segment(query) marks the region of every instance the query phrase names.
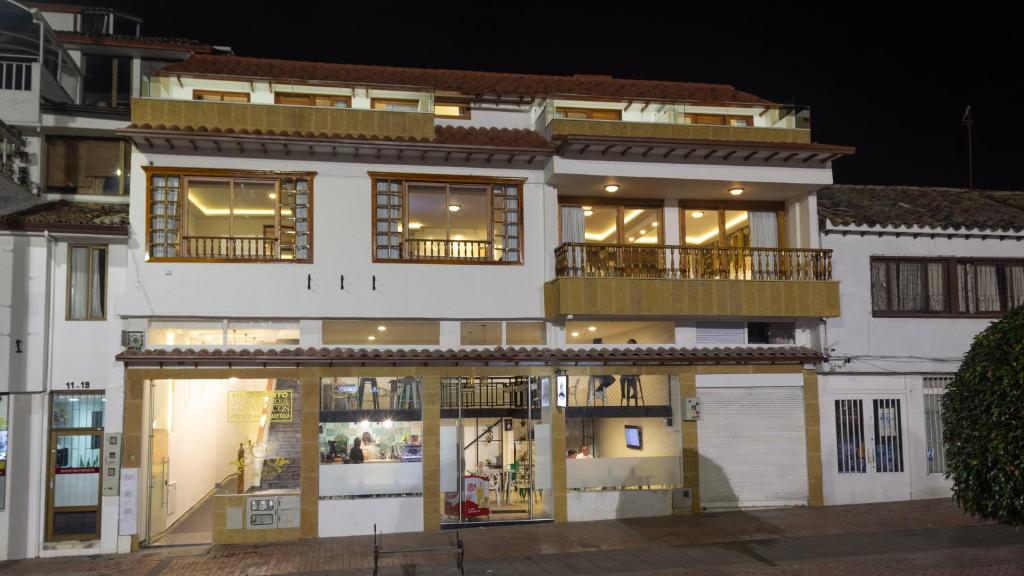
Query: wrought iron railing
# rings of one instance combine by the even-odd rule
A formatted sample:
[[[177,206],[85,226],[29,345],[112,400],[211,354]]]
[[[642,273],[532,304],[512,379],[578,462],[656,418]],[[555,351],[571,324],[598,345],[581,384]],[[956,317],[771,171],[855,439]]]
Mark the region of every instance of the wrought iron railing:
[[[601,278],[606,277],[687,279],[778,280],[796,280],[827,281],[832,279],[831,250],[817,249],[753,248],[703,248],[662,245],[565,243],[555,249],[556,276],[561,277]]]
[[[277,252],[277,239],[273,237],[235,237],[213,236],[183,236],[183,257],[190,259],[214,259],[268,261],[279,259]]]

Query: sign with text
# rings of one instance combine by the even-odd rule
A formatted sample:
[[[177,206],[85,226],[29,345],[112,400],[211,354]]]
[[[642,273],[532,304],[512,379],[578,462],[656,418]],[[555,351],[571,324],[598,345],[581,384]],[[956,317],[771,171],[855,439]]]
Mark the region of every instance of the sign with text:
[[[291,422],[293,418],[293,399],[291,390],[277,390],[272,392],[262,391],[229,391],[228,406],[228,422],[253,422],[258,421],[265,415],[269,416],[269,422]]]

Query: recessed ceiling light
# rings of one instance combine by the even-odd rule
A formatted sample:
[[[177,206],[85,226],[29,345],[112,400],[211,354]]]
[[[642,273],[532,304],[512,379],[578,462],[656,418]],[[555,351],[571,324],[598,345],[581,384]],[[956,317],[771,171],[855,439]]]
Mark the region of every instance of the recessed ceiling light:
[[[655,228],[659,226],[658,222],[653,222],[652,225],[652,227],[656,227]]]
[[[648,232],[644,229],[641,229],[639,233],[642,235],[644,235]]]
[[[577,331],[575,331],[571,333],[571,336],[575,338],[580,336],[580,333]]]
[[[423,223],[414,222],[410,222],[408,226],[410,230],[418,230],[422,228],[423,227]]]
[[[744,191],[744,189],[740,187],[730,188],[729,193],[734,196],[738,196],[742,194]]]
[[[598,329],[597,328],[596,326],[589,326],[587,331],[594,332]]]
[[[461,210],[461,206],[457,204],[450,204],[447,209],[451,212],[457,212]]]
[[[273,192],[272,192],[268,194],[268,197],[271,199],[275,199],[277,198],[277,194]]]
[[[704,216],[704,212],[702,211],[695,211],[691,213],[691,214],[693,218],[700,218]]]
[[[369,335],[367,339],[370,341],[374,341],[376,340],[376,336],[371,335],[370,337]]]
[[[377,328],[378,331],[382,332],[386,331],[387,327],[384,325],[379,325]]]
[[[616,184],[609,184],[604,186],[604,190],[609,193],[614,193],[620,190],[620,186]]]
[[[593,215],[593,213],[594,213],[592,209],[586,209],[582,212],[584,213],[585,217],[589,217]]]
[[[634,242],[635,240],[635,238],[633,237],[629,237],[628,240],[630,242]]]

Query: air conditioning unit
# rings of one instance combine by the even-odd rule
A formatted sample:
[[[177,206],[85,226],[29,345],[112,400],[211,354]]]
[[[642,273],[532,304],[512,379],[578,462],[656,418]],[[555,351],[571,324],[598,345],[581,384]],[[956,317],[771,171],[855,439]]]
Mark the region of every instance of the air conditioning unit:
[[[140,352],[145,349],[145,332],[141,331],[130,331],[122,330],[121,335],[121,344],[127,351],[134,352]]]

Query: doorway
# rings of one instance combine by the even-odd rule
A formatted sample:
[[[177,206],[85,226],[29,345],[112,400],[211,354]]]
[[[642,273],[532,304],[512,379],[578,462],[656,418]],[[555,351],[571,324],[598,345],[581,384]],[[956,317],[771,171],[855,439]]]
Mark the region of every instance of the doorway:
[[[100,495],[101,452],[103,437],[105,398],[103,392],[59,392],[51,395],[50,427],[47,475],[47,499],[46,538],[48,542],[75,540],[94,540],[100,537],[101,516]]]
[[[550,377],[482,376],[478,377],[446,377],[441,379],[442,396],[440,437],[442,525],[451,526],[522,522],[552,519],[550,409],[548,400]]]
[[[833,467],[835,482],[835,498],[837,504],[848,504],[903,500],[910,499],[909,460],[906,450],[907,427],[905,395],[883,394],[858,395],[844,394],[832,399],[830,426],[825,426],[835,447]]]

